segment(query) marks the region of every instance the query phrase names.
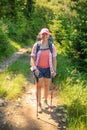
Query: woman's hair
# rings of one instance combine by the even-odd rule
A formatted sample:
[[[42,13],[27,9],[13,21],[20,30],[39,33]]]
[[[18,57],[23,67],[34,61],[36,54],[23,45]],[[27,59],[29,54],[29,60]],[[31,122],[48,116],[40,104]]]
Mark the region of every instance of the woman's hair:
[[[39,34],[36,38],[36,41],[41,41],[41,36]]]

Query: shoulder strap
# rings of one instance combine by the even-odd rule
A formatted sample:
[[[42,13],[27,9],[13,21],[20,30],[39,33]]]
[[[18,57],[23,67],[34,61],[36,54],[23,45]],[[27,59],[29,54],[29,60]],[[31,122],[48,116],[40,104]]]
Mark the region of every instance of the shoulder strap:
[[[53,43],[53,39],[52,35],[50,35],[48,41],[50,52],[53,53],[53,49],[52,45]]]
[[[51,41],[48,41],[49,48],[51,53],[53,52],[52,43]]]
[[[36,55],[37,53],[40,49],[40,45],[41,44],[37,43],[36,51]]]
[[[51,41],[48,41],[49,48],[51,53],[53,52],[52,43]],[[40,45],[42,44],[38,43],[37,44],[36,51],[36,55],[37,53],[40,49]]]

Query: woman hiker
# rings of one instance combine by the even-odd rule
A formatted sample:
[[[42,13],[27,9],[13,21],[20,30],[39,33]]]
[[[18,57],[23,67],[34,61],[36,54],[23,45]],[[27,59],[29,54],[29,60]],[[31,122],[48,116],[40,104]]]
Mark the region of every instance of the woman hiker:
[[[42,111],[41,96],[41,88],[44,83],[44,108],[47,108],[48,106],[47,100],[48,98],[48,93],[51,80],[51,77],[56,75],[56,49],[54,45],[55,44],[50,43],[52,44],[52,53],[50,50],[49,43],[48,41],[49,37],[51,34],[48,28],[42,28],[40,32],[39,31],[39,35],[41,39],[39,42],[39,50],[37,51],[38,42],[36,42],[33,46],[31,53],[31,69],[37,77],[38,79],[38,86],[37,90],[38,88],[37,92],[38,96],[37,94],[38,98],[38,112],[41,112]]]

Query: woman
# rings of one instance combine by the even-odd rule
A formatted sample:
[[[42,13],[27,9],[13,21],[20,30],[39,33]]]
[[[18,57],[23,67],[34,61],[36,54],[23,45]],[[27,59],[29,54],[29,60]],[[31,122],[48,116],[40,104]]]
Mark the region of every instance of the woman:
[[[31,56],[31,70],[34,71],[35,75],[38,77],[38,102],[39,110],[41,113],[41,88],[43,83],[44,85],[44,107],[46,108],[48,107],[47,102],[49,88],[51,79],[51,76],[55,76],[56,74],[56,50],[54,44],[52,44],[52,54],[50,51],[48,41],[50,34],[49,30],[47,28],[43,28],[43,30],[42,28],[39,34],[41,38],[41,41],[39,41],[40,48],[38,52],[37,51],[37,43],[35,43],[32,49]]]

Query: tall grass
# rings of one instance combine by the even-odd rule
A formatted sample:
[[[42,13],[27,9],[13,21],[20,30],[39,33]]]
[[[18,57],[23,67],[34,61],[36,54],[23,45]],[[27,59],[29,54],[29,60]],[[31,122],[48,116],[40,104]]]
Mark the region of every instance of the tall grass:
[[[83,73],[79,72],[69,59],[64,55],[60,52],[58,56],[57,63],[58,61],[57,69],[58,73],[58,77],[55,79],[57,79],[56,83],[61,87],[61,90],[59,96],[60,103],[66,106],[68,118],[68,126],[67,130],[87,130],[87,78],[85,73]]]
[[[22,94],[24,88],[24,84],[29,81],[26,79],[28,79],[29,67],[29,63],[27,59],[26,61],[22,60],[19,60],[17,61],[12,64],[5,70],[3,74],[0,75],[0,97],[5,97],[9,99],[11,99],[16,98]],[[28,60],[28,55],[27,57],[26,55],[22,57],[25,59],[27,58]]]
[[[87,95],[86,91],[87,93],[87,88],[85,87],[84,89],[81,83],[81,85],[77,83],[77,84],[70,86],[65,86],[65,88],[61,91],[60,96],[62,99],[62,103],[64,103],[66,105],[67,111],[69,122],[68,121],[69,125],[69,130],[73,130],[71,129],[78,130],[86,130],[87,128]]]

